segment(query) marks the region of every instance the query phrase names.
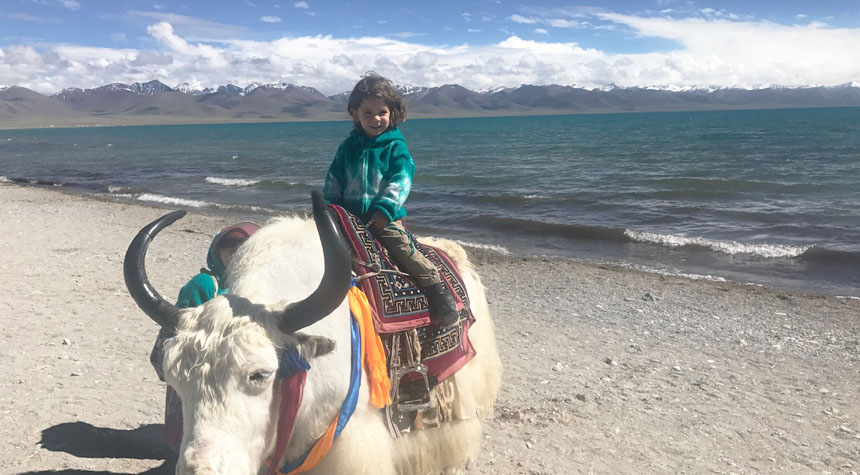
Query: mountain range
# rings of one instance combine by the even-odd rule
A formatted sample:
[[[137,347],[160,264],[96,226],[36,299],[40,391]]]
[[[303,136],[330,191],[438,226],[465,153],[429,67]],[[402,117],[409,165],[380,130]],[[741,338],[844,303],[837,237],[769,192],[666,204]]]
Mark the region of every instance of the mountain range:
[[[245,87],[226,85],[213,89],[197,90],[186,84],[170,87],[157,80],[144,83],[124,84],[117,83],[91,89],[68,88],[49,96],[15,86],[0,89],[0,128],[23,127],[115,125],[316,120],[349,120],[345,110],[349,92],[328,96],[311,87],[288,84],[252,84]],[[722,88],[675,90],[666,89],[609,87],[594,90],[558,85],[535,86],[531,85],[475,92],[455,84],[433,87],[396,86],[406,101],[409,118],[504,116],[558,114],[673,111],[860,106],[860,84],[851,83],[846,85],[793,88],[776,86],[756,89]]]

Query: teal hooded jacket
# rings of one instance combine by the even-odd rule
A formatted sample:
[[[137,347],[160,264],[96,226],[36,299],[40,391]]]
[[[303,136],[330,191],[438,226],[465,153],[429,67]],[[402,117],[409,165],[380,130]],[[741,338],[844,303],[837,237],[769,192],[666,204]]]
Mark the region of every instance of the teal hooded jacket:
[[[190,279],[180,290],[176,305],[181,308],[196,307],[215,297],[226,292],[222,281],[223,275],[226,269],[224,264],[215,249],[215,245],[220,234],[215,236],[210,244],[206,260],[208,268],[208,272],[201,268],[201,272]]]
[[[326,176],[323,188],[323,195],[327,202],[339,205],[366,222],[376,210],[386,215],[391,222],[406,217],[404,205],[410,191],[415,167],[404,138],[399,129],[395,127],[371,139],[361,131],[354,129],[346,140],[341,143]]]

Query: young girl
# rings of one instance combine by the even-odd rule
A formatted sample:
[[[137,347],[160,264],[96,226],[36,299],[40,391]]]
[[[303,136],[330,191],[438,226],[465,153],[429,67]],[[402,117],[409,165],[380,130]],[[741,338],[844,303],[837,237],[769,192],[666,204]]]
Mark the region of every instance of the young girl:
[[[415,248],[402,222],[407,213],[403,205],[410,191],[415,166],[404,139],[397,126],[406,119],[406,105],[389,81],[371,72],[357,83],[349,97],[347,109],[354,121],[354,128],[347,139],[341,143],[326,176],[322,194],[329,203],[340,205],[363,221],[374,236],[389,252],[400,268],[411,275],[428,300],[431,319],[439,320],[442,327],[451,327],[459,322],[459,314],[452,296],[443,283],[435,266]]]
[[[259,229],[259,225],[249,222],[243,222],[224,228],[213,238],[206,256],[207,268],[201,268],[199,273],[190,279],[180,290],[176,305],[181,308],[194,307],[199,306],[218,295],[226,293],[223,278],[229,263],[238,247]],[[178,452],[182,437],[182,423],[181,400],[171,386],[166,387],[164,435],[169,448],[175,452]],[[149,359],[160,380],[164,382],[164,377],[162,364],[164,352],[163,346],[166,339],[175,336],[171,330],[161,327]]]

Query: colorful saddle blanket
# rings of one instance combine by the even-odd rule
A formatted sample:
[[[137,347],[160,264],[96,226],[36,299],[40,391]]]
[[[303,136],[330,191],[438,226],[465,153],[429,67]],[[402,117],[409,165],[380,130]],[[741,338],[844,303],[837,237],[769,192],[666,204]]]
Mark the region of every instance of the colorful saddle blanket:
[[[396,272],[397,268],[388,255],[387,250],[376,241],[360,220],[339,206],[329,204],[350,246],[353,256],[353,270],[358,277],[370,274],[367,278],[360,279],[357,285],[366,295],[370,304],[376,330],[385,339],[386,334],[415,329],[422,348],[421,362],[427,366],[432,385],[443,380],[461,368],[475,355],[475,351],[468,339],[468,330],[475,320],[472,314],[462,277],[450,257],[441,250],[415,241],[416,248],[436,265],[444,283],[452,293],[460,311],[460,324],[445,330],[430,322],[427,300],[411,278]]]

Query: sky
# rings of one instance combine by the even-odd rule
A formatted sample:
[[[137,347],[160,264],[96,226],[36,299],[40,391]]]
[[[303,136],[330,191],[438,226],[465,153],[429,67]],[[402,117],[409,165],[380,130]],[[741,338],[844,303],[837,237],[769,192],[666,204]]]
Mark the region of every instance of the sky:
[[[558,84],[589,88],[617,86],[661,88],[803,86],[860,83],[860,0],[666,0],[569,2],[554,0],[426,0],[422,1],[246,0],[191,1],[187,0],[0,0],[0,87],[21,86],[49,95],[68,87],[93,88],[116,82],[129,84],[157,79],[171,87],[184,83],[200,88],[231,84],[243,87],[251,84],[286,83],[313,87],[328,96],[349,90],[364,73],[374,71],[401,85],[430,86],[458,84],[473,90],[532,85]]]

